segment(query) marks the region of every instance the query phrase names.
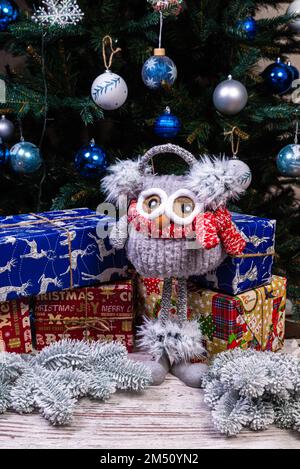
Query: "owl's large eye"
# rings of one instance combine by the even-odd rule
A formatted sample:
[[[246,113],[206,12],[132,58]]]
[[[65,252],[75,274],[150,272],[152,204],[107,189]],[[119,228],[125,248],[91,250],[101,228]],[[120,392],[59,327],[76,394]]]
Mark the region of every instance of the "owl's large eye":
[[[146,213],[150,214],[151,213],[158,208],[161,204],[161,199],[158,195],[154,194],[155,195],[151,195],[144,199],[143,204],[143,209]]]
[[[180,196],[174,200],[173,206],[173,210],[175,214],[182,218],[186,218],[190,216],[194,210],[195,209],[195,205],[194,201],[190,198],[186,196]]]

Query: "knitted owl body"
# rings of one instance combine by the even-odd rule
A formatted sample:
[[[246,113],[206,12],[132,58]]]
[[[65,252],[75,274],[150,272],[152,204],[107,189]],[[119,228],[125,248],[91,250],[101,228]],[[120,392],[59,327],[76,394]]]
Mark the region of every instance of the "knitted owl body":
[[[202,336],[198,321],[187,321],[187,278],[193,275],[202,275],[217,268],[227,255],[241,254],[246,246],[245,241],[235,226],[226,207],[227,200],[238,197],[245,189],[244,178],[241,179],[230,159],[203,157],[200,161],[184,149],[171,144],[151,148],[139,161],[121,161],[109,168],[109,172],[102,182],[102,186],[108,197],[108,201],[116,203],[127,200],[128,214],[123,216],[110,233],[111,244],[117,248],[126,246],[128,257],[138,273],[145,277],[156,277],[164,280],[159,319],[144,322],[138,333],[140,346],[149,352],[158,360],[166,356],[170,364],[186,362],[203,355]],[[181,176],[160,176],[150,173],[149,160],[160,153],[174,153],[183,158],[189,166],[189,171]],[[177,318],[170,317],[172,286],[172,278],[178,278]]]

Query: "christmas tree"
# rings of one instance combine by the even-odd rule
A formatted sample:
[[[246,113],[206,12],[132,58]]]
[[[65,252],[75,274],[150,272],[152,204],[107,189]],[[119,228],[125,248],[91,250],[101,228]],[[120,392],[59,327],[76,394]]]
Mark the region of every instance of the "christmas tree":
[[[109,164],[116,159],[141,154],[154,145],[163,141],[153,130],[154,121],[168,105],[182,123],[182,129],[172,142],[180,145],[197,155],[205,153],[217,155],[226,153],[231,156],[230,138],[240,139],[239,157],[251,167],[253,182],[246,195],[232,208],[245,213],[277,219],[276,269],[278,274],[287,275],[296,295],[300,268],[299,207],[296,202],[294,189],[300,179],[282,177],[276,166],[276,156],[281,148],[293,141],[297,107],[291,98],[291,93],[280,96],[261,75],[258,65],[261,59],[288,61],[290,55],[300,51],[300,37],[296,30],[288,27],[292,16],[279,14],[271,18],[257,20],[248,30],[244,20],[253,18],[263,6],[282,7],[283,2],[276,0],[200,0],[171,1],[171,9],[164,12],[162,42],[167,54],[177,66],[178,77],[173,86],[166,84],[156,91],[146,87],[141,78],[142,66],[158,45],[160,14],[154,7],[167,2],[140,0],[115,0],[48,2],[23,1],[20,16],[0,32],[1,46],[11,53],[25,58],[25,66],[17,73],[7,65],[5,76],[7,100],[0,104],[7,118],[14,122],[16,129],[13,143],[19,140],[20,128],[25,140],[40,146],[44,166],[36,173],[24,175],[1,169],[1,214],[6,214],[85,206],[96,207],[103,198],[100,192],[99,178],[92,179],[83,177],[74,166],[74,156],[78,149],[93,138],[107,153]],[[102,37],[110,35],[114,50],[119,46],[122,50],[113,57],[112,71],[123,77],[128,86],[128,100],[116,111],[104,111],[93,102],[90,92],[94,79],[105,71],[102,56]],[[227,115],[217,111],[212,99],[214,88],[230,74],[247,88],[249,97],[247,106],[235,115]],[[49,13],[51,5],[68,3],[75,8],[67,18],[61,10],[54,11],[50,20],[36,11],[37,22],[31,19],[38,2]],[[178,173],[182,170],[181,162],[174,157],[166,157],[154,169]]]

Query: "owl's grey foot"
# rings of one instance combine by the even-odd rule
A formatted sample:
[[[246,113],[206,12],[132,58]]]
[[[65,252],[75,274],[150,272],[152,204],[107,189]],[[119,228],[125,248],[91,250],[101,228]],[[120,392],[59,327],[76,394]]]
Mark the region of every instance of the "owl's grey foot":
[[[156,386],[161,385],[164,381],[167,375],[170,370],[170,363],[166,355],[164,354],[160,359],[159,361],[154,361],[144,362],[145,366],[150,369],[152,377],[151,385]]]
[[[201,363],[197,363],[193,364],[189,363],[182,363],[175,365],[171,368],[170,372],[188,386],[195,388],[200,388],[202,383],[202,379],[208,368],[207,364]]]

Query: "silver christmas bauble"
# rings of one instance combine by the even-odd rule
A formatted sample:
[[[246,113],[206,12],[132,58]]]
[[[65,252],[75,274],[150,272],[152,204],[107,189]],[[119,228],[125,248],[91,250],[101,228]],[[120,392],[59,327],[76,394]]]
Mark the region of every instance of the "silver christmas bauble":
[[[300,144],[289,144],[280,151],[277,156],[277,165],[278,169],[283,176],[294,177],[300,177]]]
[[[299,14],[300,16],[300,0],[294,0],[289,6],[287,10],[287,14],[290,15],[295,15]],[[290,22],[289,24],[289,28],[294,31],[296,32],[300,32],[300,17],[299,19],[295,19]]]
[[[213,96],[213,101],[216,108],[219,111],[223,114],[230,115],[234,115],[238,113],[246,106],[248,99],[248,94],[246,89],[244,85],[240,82],[236,80],[232,79],[232,75],[229,75],[228,79],[222,82],[215,88]]]
[[[119,108],[123,105],[127,98],[128,94],[128,89],[126,83],[123,78],[116,74],[111,72],[110,70],[106,70],[103,74],[99,75],[94,81],[91,88],[91,95],[94,102],[100,107],[105,110],[114,110]]]
[[[7,119],[5,115],[2,115],[0,121],[0,138],[4,140],[9,140],[12,136],[14,132],[14,127],[13,123],[9,120]]]
[[[229,160],[228,165],[234,176],[236,181],[236,183],[241,189],[246,190],[250,185],[252,180],[252,176],[251,171],[248,165],[242,161],[237,158],[231,158],[233,159]]]

